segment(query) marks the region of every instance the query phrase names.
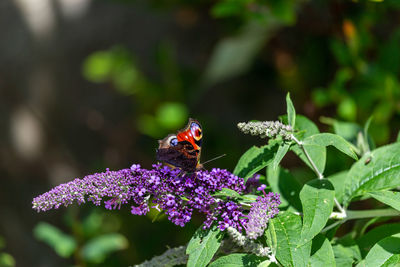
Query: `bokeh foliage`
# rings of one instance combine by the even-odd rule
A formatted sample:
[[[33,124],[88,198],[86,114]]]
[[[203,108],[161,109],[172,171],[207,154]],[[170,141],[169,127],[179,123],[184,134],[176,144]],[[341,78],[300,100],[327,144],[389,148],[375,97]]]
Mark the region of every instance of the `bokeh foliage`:
[[[205,130],[204,161],[225,152],[229,155],[212,165],[233,169],[239,157],[253,140],[240,137],[234,123],[251,119],[268,120],[284,113],[284,93],[290,91],[298,113],[304,114],[322,128],[329,128],[355,145],[366,144],[372,149],[377,145],[396,140],[400,126],[400,33],[399,29],[400,3],[396,0],[328,0],[219,0],[215,1],[153,0],[143,2],[135,0],[106,0],[92,2],[94,9],[101,5],[131,9],[145,10],[148,24],[155,24],[159,21],[148,21],[155,17],[167,17],[174,26],[171,36],[141,50],[125,40],[111,40],[90,45],[78,61],[79,66],[67,66],[57,72],[73,69],[80,70],[69,77],[78,80],[85,79],[79,88],[64,90],[61,84],[69,82],[66,78],[54,87],[60,91],[45,115],[40,117],[46,128],[56,133],[48,139],[48,147],[53,147],[53,141],[61,143],[59,151],[47,154],[60,158],[67,153],[73,160],[66,162],[79,169],[79,174],[103,170],[107,167],[123,168],[136,161],[148,166],[153,162],[156,140],[182,127],[190,115],[202,121]],[[79,206],[82,211],[78,215],[61,210],[67,219],[60,221],[49,218],[57,229],[45,224],[33,231],[33,236],[51,246],[53,239],[61,238],[68,247],[54,250],[70,257],[70,262],[90,264],[101,261],[108,266],[138,263],[164,250],[165,244],[176,245],[186,243],[201,220],[184,229],[165,224],[162,217],[154,225],[148,226],[154,217],[141,218],[91,211]],[[25,163],[19,158],[3,153],[7,157],[5,176],[11,167],[22,180],[21,184],[35,185],[35,195],[47,189],[54,181],[46,180],[48,159]],[[107,247],[102,248],[110,254],[106,258],[89,252],[92,242],[102,244],[102,236],[119,235],[115,249],[125,249],[117,252]],[[327,158],[326,174],[335,173],[350,163],[343,155],[328,149],[332,156]],[[298,180],[304,182],[309,173],[299,161],[288,159],[282,165],[299,168],[291,174]],[[81,121],[82,110],[94,108],[91,128]],[[154,248],[150,241],[155,235],[166,241]],[[13,258],[0,250],[0,260],[13,264]],[[360,129],[372,136],[367,142],[357,135]],[[136,42],[148,43],[146,35],[134,36]],[[38,221],[48,220],[40,213],[30,225],[37,225]],[[341,176],[334,176],[331,182],[336,186],[341,184]],[[115,163],[109,160],[116,154],[123,158]],[[17,187],[19,181],[13,180],[6,189]],[[45,46],[38,50],[37,58],[49,48]],[[67,58],[60,57],[54,65],[66,62]],[[23,163],[26,167],[26,173],[18,172]],[[128,25],[123,34],[132,34]],[[30,173],[37,179],[24,178]],[[42,99],[31,94],[27,98]],[[95,131],[103,123],[103,131]],[[78,25],[85,25],[86,21],[78,21]],[[60,39],[64,42],[74,42],[69,39]],[[107,216],[113,223],[104,222]],[[110,13],[121,12],[109,8]],[[24,193],[30,199],[30,190]],[[18,72],[17,79],[25,76]],[[63,106],[64,99],[70,106]],[[152,55],[144,58],[143,53]],[[149,233],[140,229],[150,229]]]

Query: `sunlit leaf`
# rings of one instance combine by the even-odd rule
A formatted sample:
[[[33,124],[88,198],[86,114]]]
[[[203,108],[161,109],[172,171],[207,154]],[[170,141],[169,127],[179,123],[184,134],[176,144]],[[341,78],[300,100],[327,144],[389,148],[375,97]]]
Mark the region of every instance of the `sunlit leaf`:
[[[231,189],[227,188],[222,188],[221,190],[213,194],[213,196],[219,196],[235,198],[239,198],[242,196],[239,193]]]
[[[364,256],[371,250],[372,246],[380,240],[386,237],[390,236],[394,234],[400,233],[400,223],[387,223],[374,228],[358,239],[356,241],[360,249],[362,256]]]
[[[225,232],[221,232],[218,228],[214,226],[215,227],[205,230],[200,227],[195,233],[189,243],[187,247],[186,253],[189,257],[187,264],[188,267],[205,266],[209,263],[220,246]]]
[[[281,161],[285,155],[286,155],[290,148],[290,144],[285,143],[281,143],[283,144],[280,144],[276,154],[273,161],[272,166],[275,169],[277,169]]]
[[[389,237],[384,238],[374,245],[366,257],[365,260],[366,267],[389,266],[396,266],[400,261],[400,234],[396,234]]]
[[[325,147],[329,146],[333,146],[337,149],[350,157],[355,158],[353,159],[358,159],[357,154],[356,156],[355,150],[356,150],[352,144],[348,142],[342,137],[338,135],[329,133],[319,133],[321,134],[316,134],[312,136],[310,136],[304,139],[303,143],[306,145],[323,146]]]
[[[290,97],[290,93],[287,93],[286,98],[287,108],[288,124],[294,128],[295,128],[296,116],[296,114],[295,109]]]
[[[370,196],[376,199],[381,202],[386,204],[394,208],[395,209],[400,211],[400,192],[388,191],[375,191],[377,192],[372,192],[368,193]]]
[[[328,239],[326,238],[322,235],[317,235],[314,239],[312,243],[312,250],[310,260],[310,266],[315,267],[321,267],[332,266],[332,267],[336,266],[336,264],[332,247]]]
[[[385,190],[389,190],[400,186],[400,179],[397,178],[400,176],[400,152],[400,143],[395,143],[390,145],[384,146],[364,155],[361,159],[352,166],[348,174],[348,178],[346,179],[344,204],[348,205],[352,198],[366,194],[370,192]]]
[[[331,183],[326,179],[316,179],[311,181],[304,185],[300,193],[300,199],[302,204],[303,210],[303,225],[301,233],[301,243],[303,244],[308,242],[322,230],[326,224],[333,209],[335,192],[333,187]]]
[[[311,241],[303,245],[299,245],[300,237],[299,232],[300,234],[302,227],[301,217],[290,212],[280,212],[277,216],[270,221],[270,223],[273,223],[275,232],[277,239],[276,257],[283,266],[303,266],[307,266],[309,260],[311,248]]]

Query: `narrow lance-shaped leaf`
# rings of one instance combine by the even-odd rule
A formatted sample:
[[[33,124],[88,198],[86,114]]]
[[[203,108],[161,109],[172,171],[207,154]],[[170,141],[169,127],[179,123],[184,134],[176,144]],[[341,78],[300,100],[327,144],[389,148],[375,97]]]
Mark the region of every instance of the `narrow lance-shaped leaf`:
[[[290,97],[290,93],[287,93],[286,97],[287,109],[288,122],[290,126],[292,126],[293,129],[295,126],[296,118],[296,114],[295,109]]]
[[[287,153],[290,147],[290,144],[284,143],[280,145],[273,161],[272,167],[275,169],[277,169],[280,163],[283,158]]]
[[[220,246],[223,238],[224,232],[222,232],[215,226],[209,229],[203,230],[201,226],[195,233],[192,238],[189,242],[186,252],[189,256],[187,266],[190,267],[201,266],[205,266],[209,263]]]
[[[227,188],[222,188],[221,190],[213,194],[213,196],[220,196],[236,198],[240,198],[242,196],[239,193],[231,189]]]
[[[348,173],[346,181],[345,190],[344,204],[348,205],[353,197],[365,195],[370,192],[385,190],[389,190],[400,186],[400,178],[399,180],[400,172],[400,143],[396,143],[384,146],[365,154],[360,160],[353,165]]]
[[[306,243],[308,242],[321,231],[326,224],[333,209],[335,193],[332,185],[329,181],[325,179],[320,180],[316,179],[306,183],[300,193],[300,199],[302,203],[303,211],[303,225],[301,233],[301,243]]]

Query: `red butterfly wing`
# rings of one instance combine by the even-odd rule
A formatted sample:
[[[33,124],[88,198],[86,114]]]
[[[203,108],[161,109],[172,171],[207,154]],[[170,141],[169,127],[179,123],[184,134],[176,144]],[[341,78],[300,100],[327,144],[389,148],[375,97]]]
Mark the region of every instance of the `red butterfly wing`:
[[[202,167],[199,162],[201,151],[202,134],[202,130],[200,125],[198,121],[190,118],[186,127],[178,132],[177,135],[169,135],[164,139],[159,141],[159,147],[157,151],[157,159],[164,162],[180,168],[185,171],[192,172]]]

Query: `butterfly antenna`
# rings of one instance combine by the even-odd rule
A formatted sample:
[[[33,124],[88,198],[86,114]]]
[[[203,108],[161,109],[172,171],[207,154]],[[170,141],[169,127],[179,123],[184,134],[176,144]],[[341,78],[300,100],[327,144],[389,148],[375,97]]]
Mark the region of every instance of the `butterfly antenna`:
[[[225,154],[221,154],[223,155],[218,156],[207,161],[202,163],[202,165],[203,165],[212,161],[216,160],[225,156],[227,155]]]

